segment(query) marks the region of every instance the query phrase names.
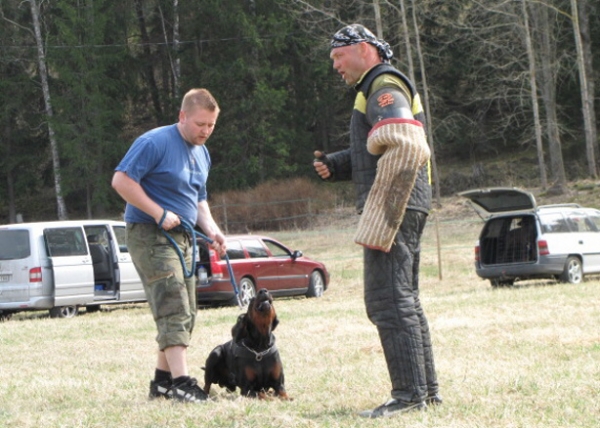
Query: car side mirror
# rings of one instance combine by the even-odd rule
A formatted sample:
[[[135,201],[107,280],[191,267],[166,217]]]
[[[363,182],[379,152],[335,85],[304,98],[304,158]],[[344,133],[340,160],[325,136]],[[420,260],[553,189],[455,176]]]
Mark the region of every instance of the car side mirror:
[[[302,251],[298,250],[295,250],[292,254],[292,259],[296,259],[303,256],[303,255]]]

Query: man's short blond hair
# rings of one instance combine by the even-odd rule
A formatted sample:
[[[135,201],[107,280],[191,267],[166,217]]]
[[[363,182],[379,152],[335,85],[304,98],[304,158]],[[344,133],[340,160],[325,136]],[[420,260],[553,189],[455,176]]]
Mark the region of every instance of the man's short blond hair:
[[[182,101],[181,110],[188,113],[200,108],[205,109],[212,112],[217,111],[217,113],[220,109],[216,100],[213,96],[207,89],[201,88],[195,88],[197,89],[192,89],[185,94]]]

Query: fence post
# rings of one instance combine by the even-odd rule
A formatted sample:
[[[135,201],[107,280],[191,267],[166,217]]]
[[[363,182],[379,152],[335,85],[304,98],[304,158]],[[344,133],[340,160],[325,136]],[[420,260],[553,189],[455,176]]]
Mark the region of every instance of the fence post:
[[[434,217],[433,215],[434,219],[436,238],[436,242],[438,259],[438,278],[440,281],[443,280],[442,266],[441,249],[441,245],[439,231],[439,227],[438,212],[435,212]]]
[[[226,204],[226,203],[224,195],[222,199],[223,209],[224,223],[225,229],[225,233],[226,235],[229,234],[228,229],[227,209]]]

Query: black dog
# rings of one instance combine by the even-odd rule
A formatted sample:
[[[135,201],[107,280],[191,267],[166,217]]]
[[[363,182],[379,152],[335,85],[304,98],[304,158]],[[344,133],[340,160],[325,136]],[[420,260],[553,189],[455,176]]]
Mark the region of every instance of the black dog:
[[[242,396],[255,397],[263,399],[267,398],[269,391],[273,389],[274,395],[282,399],[290,399],[285,391],[283,367],[280,356],[275,344],[275,336],[271,333],[279,323],[270,293],[265,289],[261,289],[256,297],[252,298],[248,306],[247,313],[239,316],[236,323],[232,329],[232,340],[214,348],[207,358],[205,366],[205,379],[204,392],[208,394],[213,383],[234,392],[239,386]]]

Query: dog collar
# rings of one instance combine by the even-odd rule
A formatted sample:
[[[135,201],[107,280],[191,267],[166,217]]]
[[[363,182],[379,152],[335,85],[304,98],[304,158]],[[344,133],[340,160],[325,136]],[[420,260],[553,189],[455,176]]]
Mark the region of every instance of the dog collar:
[[[258,352],[255,350],[246,345],[243,340],[239,342],[239,346],[243,347],[244,348],[252,354],[253,354],[256,361],[260,361],[266,356],[276,351],[275,340],[273,337],[273,342],[271,346],[265,350],[260,352]]]

